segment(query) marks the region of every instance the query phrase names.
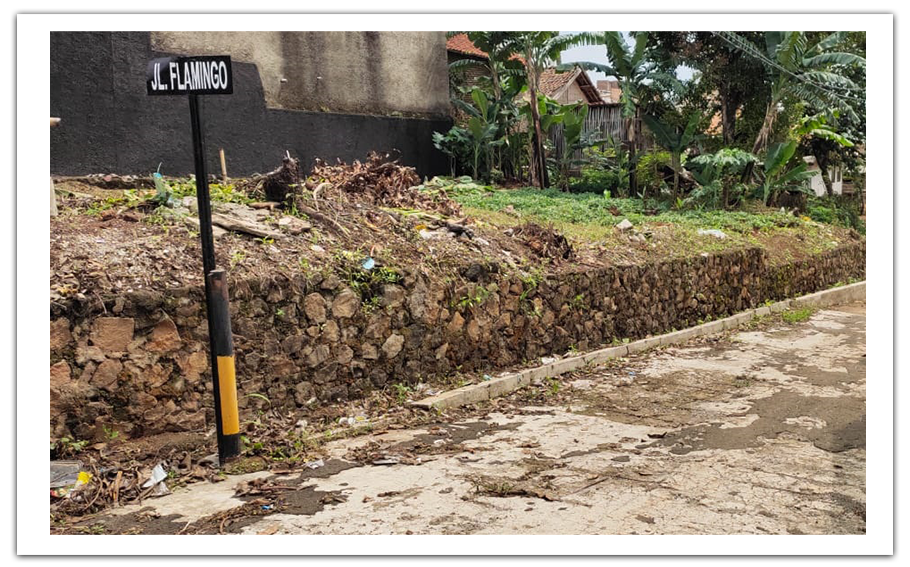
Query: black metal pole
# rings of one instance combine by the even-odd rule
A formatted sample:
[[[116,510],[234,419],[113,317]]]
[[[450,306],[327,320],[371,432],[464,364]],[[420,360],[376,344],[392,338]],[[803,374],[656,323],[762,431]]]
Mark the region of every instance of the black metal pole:
[[[229,378],[225,377],[233,393],[233,405],[225,415],[223,394],[221,386],[222,382],[219,375],[219,361],[216,337],[224,333],[219,328],[219,322],[227,320],[227,336],[230,337],[229,315],[227,309],[227,299],[225,295],[223,317],[216,317],[217,307],[214,300],[215,291],[209,277],[215,269],[215,261],[210,199],[207,174],[205,165],[204,138],[201,123],[201,115],[198,96],[190,93],[189,99],[195,168],[198,211],[203,261],[207,317],[209,332],[210,354],[210,364],[212,372],[214,405],[219,459],[221,463],[239,455],[239,431],[225,430],[224,418],[237,417],[237,403],[235,379],[232,364]],[[226,284],[223,288],[226,295]],[[233,439],[227,439],[226,434]]]
[[[213,347],[213,368],[217,368],[217,377],[219,389],[219,396],[215,401],[220,410],[219,456],[222,461],[240,455],[240,432],[234,356],[229,307],[229,300],[226,273],[221,269],[216,269],[208,273],[208,305],[211,315],[210,320],[215,323],[210,327]]]

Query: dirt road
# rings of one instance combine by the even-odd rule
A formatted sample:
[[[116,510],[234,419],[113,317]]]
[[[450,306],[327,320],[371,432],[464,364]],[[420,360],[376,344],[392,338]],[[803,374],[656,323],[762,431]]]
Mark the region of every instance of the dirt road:
[[[865,532],[865,305],[855,304],[816,312],[807,322],[782,323],[699,340],[681,347],[652,351],[550,381],[498,401],[474,418],[421,429],[401,429],[331,443],[325,467],[279,477],[268,473],[231,477],[225,482],[197,485],[140,506],[126,507],[97,520],[108,533],[174,533],[189,526],[208,526],[209,533],[324,534],[860,534]],[[235,497],[236,485],[257,479],[268,489]]]

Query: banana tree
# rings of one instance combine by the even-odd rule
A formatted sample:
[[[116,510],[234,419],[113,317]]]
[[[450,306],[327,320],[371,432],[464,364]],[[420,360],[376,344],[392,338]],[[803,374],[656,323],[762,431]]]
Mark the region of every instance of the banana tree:
[[[846,136],[836,131],[833,124],[829,123],[828,113],[835,122],[839,116],[837,110],[827,113],[821,113],[803,117],[790,129],[790,136],[798,141],[803,152],[815,156],[826,191],[829,196],[833,194],[833,188],[828,171],[831,154],[836,154],[837,148],[854,147],[853,141]]]
[[[532,184],[542,188],[549,186],[544,145],[544,133],[541,126],[541,118],[538,105],[532,102],[537,101],[540,88],[540,77],[547,68],[559,62],[563,51],[581,43],[583,34],[563,34],[553,31],[536,31],[534,32],[502,32],[501,47],[499,53],[503,55],[508,54],[509,59],[517,58],[523,63],[526,75],[530,103],[529,105],[532,133],[530,175]]]
[[[777,195],[786,190],[797,190],[805,187],[805,182],[815,175],[813,171],[807,171],[807,165],[801,158],[796,166],[788,167],[789,163],[796,153],[797,142],[792,140],[787,142],[773,144],[769,147],[763,163],[764,179],[761,186],[762,192],[762,200],[766,206],[776,201]]]
[[[524,67],[519,59],[515,57],[507,42],[507,32],[448,32],[446,37],[450,38],[456,35],[465,34],[478,49],[486,53],[488,57],[484,59],[467,58],[455,60],[449,64],[449,70],[456,73],[471,68],[480,68],[485,76],[489,79],[491,89],[494,99],[498,100],[504,96],[504,82],[510,79],[513,81],[524,80],[525,74]]]
[[[574,66],[579,66],[587,70],[600,72],[617,79],[621,92],[622,115],[627,121],[626,139],[630,150],[630,167],[629,176],[632,194],[637,193],[637,181],[635,172],[638,143],[636,126],[641,117],[641,107],[649,92],[648,85],[655,82],[668,85],[678,84],[679,80],[669,75],[648,58],[646,50],[649,36],[647,32],[636,32],[632,34],[634,46],[629,46],[621,32],[587,32],[579,34],[577,41],[589,45],[604,45],[609,65],[587,61],[560,65],[557,69],[564,71],[569,70]]]
[[[650,115],[644,115],[643,119],[654,136],[656,142],[671,154],[671,164],[674,174],[673,190],[674,202],[679,198],[679,177],[681,170],[681,156],[694,142],[702,137],[696,133],[699,117],[693,114],[690,118],[684,129],[680,130],[671,125],[661,121]]]
[[[765,32],[764,60],[771,83],[771,95],[762,126],[757,135],[752,152],[757,155],[768,145],[779,110],[779,106],[787,96],[792,96],[820,109],[834,108],[852,117],[856,116],[854,105],[857,98],[852,92],[860,89],[844,72],[850,66],[865,66],[865,59],[857,54],[834,50],[847,38],[847,32],[838,32],[828,35],[811,46],[806,32]],[[759,49],[745,39],[742,47],[745,51]],[[736,41],[740,41],[735,34],[727,34]]]
[[[457,105],[470,116],[467,125],[467,130],[470,135],[469,139],[472,147],[472,165],[473,177],[477,180],[480,169],[480,160],[482,152],[488,166],[492,161],[492,151],[499,128],[496,120],[498,108],[496,104],[492,104],[484,91],[479,88],[474,88],[470,94],[475,106],[467,104],[462,101]]]

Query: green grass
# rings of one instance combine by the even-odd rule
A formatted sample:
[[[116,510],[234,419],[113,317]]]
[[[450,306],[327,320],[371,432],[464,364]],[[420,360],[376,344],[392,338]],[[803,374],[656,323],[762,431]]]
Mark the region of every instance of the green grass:
[[[510,205],[522,215],[556,223],[599,226],[611,228],[625,217],[636,226],[662,222],[705,229],[715,228],[720,230],[744,233],[751,231],[803,226],[805,222],[791,215],[771,210],[757,212],[739,211],[662,210],[656,215],[645,215],[642,199],[625,199],[607,198],[597,193],[567,193],[554,189],[543,190],[527,188],[515,190],[486,190],[482,189],[452,190],[452,197],[467,208],[497,212]],[[620,214],[615,216],[610,209],[617,209]]]
[[[509,190],[483,186],[470,185],[448,188],[449,195],[463,205],[466,214],[478,220],[499,227],[515,226],[529,221],[552,226],[559,232],[580,242],[596,243],[610,250],[624,247],[629,242],[614,227],[625,218],[629,220],[637,231],[659,233],[660,237],[652,241],[662,254],[674,257],[689,257],[694,251],[713,253],[745,247],[761,247],[767,250],[772,261],[792,261],[798,257],[818,254],[837,247],[842,239],[839,228],[750,203],[742,210],[729,211],[676,209],[649,199],[648,204],[657,206],[656,214],[646,214],[643,200],[606,198],[598,193],[567,193],[554,189],[542,190],[531,188]],[[703,229],[720,229],[728,237],[721,239],[698,233]],[[502,211],[509,206],[521,217]]]
[[[789,309],[781,313],[782,319],[789,324],[793,324],[803,322],[809,319],[813,313],[813,309],[809,308],[803,308],[801,309]]]

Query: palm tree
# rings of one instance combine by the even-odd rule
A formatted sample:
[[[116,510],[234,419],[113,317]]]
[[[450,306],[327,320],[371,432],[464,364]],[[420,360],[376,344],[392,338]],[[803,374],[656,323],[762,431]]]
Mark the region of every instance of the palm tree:
[[[567,70],[576,65],[588,70],[600,72],[617,79],[621,90],[622,115],[627,121],[627,139],[630,150],[630,188],[633,195],[637,192],[637,182],[635,171],[637,161],[635,157],[638,143],[636,130],[641,118],[641,107],[652,92],[648,87],[654,83],[672,85],[680,83],[675,77],[670,75],[647,57],[646,50],[649,36],[647,32],[635,32],[631,35],[634,40],[634,46],[629,46],[621,32],[579,33],[577,42],[592,45],[605,45],[608,65],[586,61],[561,65],[558,69]]]
[[[780,105],[787,96],[795,97],[819,109],[837,109],[849,117],[856,117],[854,105],[859,99],[855,93],[860,89],[844,72],[853,65],[865,66],[865,59],[859,55],[834,50],[847,39],[847,32],[835,32],[810,45],[810,39],[806,32],[765,32],[765,50],[731,32],[717,32],[721,37],[748,54],[759,59],[765,64],[771,84],[771,98],[767,107],[763,123],[754,143],[752,153],[759,154],[768,146]]]

